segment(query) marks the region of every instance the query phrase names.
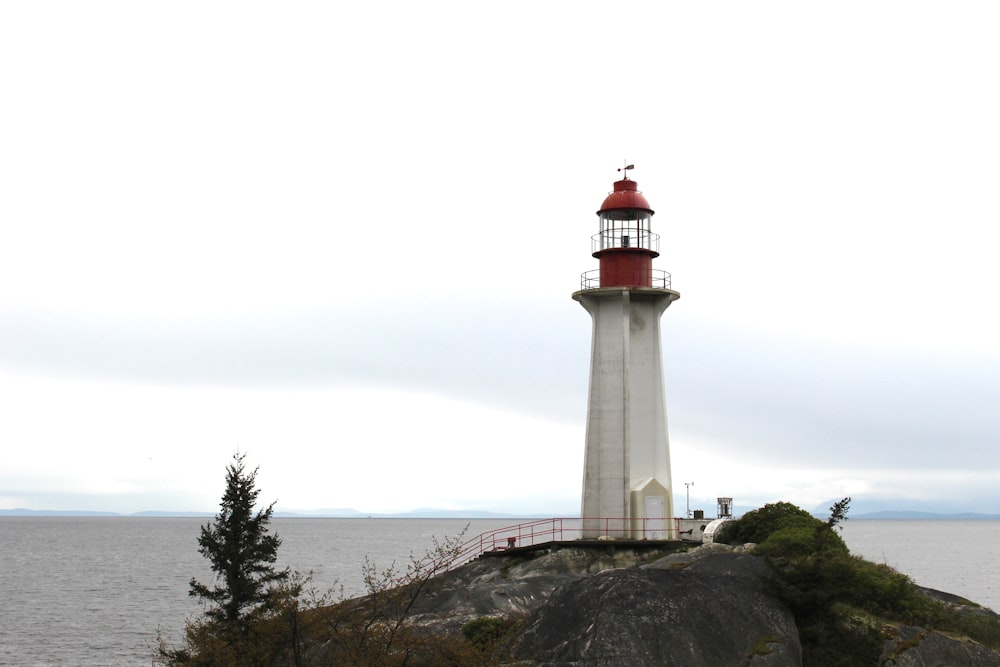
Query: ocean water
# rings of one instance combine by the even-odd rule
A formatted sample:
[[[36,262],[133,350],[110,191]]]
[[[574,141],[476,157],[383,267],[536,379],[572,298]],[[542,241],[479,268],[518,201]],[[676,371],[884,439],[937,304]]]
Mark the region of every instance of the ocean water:
[[[1000,521],[992,520],[849,520],[843,523],[842,535],[851,552],[874,562],[886,564],[908,575],[918,584],[958,595],[1000,612]]]
[[[158,631],[174,645],[178,644],[186,620],[201,615],[201,603],[187,595],[192,576],[207,584],[214,582],[208,561],[198,553],[199,527],[210,519],[182,518],[83,517],[0,517],[0,666],[68,666],[72,665],[150,666]],[[381,570],[395,563],[404,568],[413,556],[420,557],[433,547],[433,540],[456,537],[468,526],[466,537],[514,523],[509,520],[278,519],[272,520],[272,529],[283,539],[278,564],[305,573],[313,571],[313,586],[320,592],[336,589],[349,596],[363,593],[362,569],[367,555]]]
[[[158,631],[176,645],[186,620],[201,615],[201,605],[187,595],[189,579],[212,582],[207,561],[197,552],[198,527],[208,519],[170,518],[126,518],[0,517],[0,665],[21,666],[89,665],[150,666]],[[342,587],[347,596],[363,592],[362,568],[367,555],[381,569],[395,562],[402,567],[432,548],[434,540],[457,536],[467,527],[466,538],[513,523],[509,520],[395,519],[275,519],[271,526],[283,538],[279,564],[303,572],[313,571],[315,587],[321,591]],[[1000,610],[1000,521],[846,521],[842,535],[853,552],[904,571],[922,585],[951,592]]]

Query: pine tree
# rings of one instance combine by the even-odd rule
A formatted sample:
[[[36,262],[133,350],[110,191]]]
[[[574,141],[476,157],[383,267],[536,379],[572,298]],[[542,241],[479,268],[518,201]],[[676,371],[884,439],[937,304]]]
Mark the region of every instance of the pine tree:
[[[259,610],[267,610],[275,592],[275,587],[287,581],[290,575],[289,569],[276,570],[274,566],[281,541],[277,535],[267,534],[274,504],[253,513],[259,492],[255,485],[257,470],[247,471],[245,463],[245,455],[237,452],[227,468],[226,487],[215,522],[202,526],[198,540],[200,553],[211,561],[211,568],[216,574],[216,585],[211,588],[191,578],[189,595],[200,598],[212,604],[205,612],[206,616],[224,629],[246,635],[247,629],[247,616]]]

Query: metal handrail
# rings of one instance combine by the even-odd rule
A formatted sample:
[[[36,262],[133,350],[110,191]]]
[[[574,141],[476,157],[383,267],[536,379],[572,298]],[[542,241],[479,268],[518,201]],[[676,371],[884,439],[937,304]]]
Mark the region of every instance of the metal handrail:
[[[668,272],[658,269],[649,269],[649,286],[658,289],[671,289],[671,276]],[[600,269],[595,269],[581,273],[581,289],[586,290],[600,288]]]
[[[504,527],[483,533],[471,539],[459,547],[456,561],[461,561],[464,557],[471,556],[476,557],[488,551],[500,551],[516,546],[529,546],[540,543],[556,541],[562,541],[567,531],[573,530],[565,528],[564,521],[573,521],[572,519],[552,518],[538,520]]]
[[[576,539],[583,539],[582,534],[585,530],[592,533],[596,521],[601,538],[616,540],[621,539],[637,541],[652,539],[662,539],[654,535],[666,532],[667,523],[672,521],[674,533],[679,532],[682,519],[675,517],[644,517],[639,519],[604,517],[586,517],[581,519],[581,526],[579,530],[582,536]],[[635,522],[641,522],[641,528],[635,529]],[[637,530],[642,537],[635,537]]]
[[[650,539],[646,536],[666,532],[666,526],[672,524],[675,535],[679,530],[682,519],[674,517],[651,517],[640,519],[642,527],[637,530],[641,537],[635,537],[634,520],[630,518],[606,517],[563,518],[558,517],[511,525],[485,532],[466,541],[447,553],[427,560],[419,565],[414,574],[433,574],[448,571],[473,560],[488,552],[501,552],[509,549],[553,542],[566,542],[583,539],[584,526],[597,521],[602,526],[597,529],[601,537],[588,539],[599,539],[640,541]],[[594,530],[588,526],[588,532]]]
[[[538,543],[562,541],[564,533],[563,518],[551,518],[513,525],[485,532],[472,538],[443,554],[437,554],[418,564],[410,576],[417,577],[448,571],[477,558],[487,551],[498,551],[516,546],[529,546]]]

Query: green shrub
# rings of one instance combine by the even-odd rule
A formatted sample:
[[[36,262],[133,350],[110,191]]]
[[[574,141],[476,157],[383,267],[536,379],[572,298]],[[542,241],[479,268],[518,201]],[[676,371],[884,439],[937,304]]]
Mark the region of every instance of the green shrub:
[[[824,666],[876,664],[881,651],[885,626],[901,624],[963,634],[990,647],[1000,648],[1000,619],[986,614],[960,613],[923,593],[910,578],[885,565],[875,564],[850,553],[835,527],[846,518],[850,499],[846,498],[831,506],[831,517],[825,522],[788,503],[776,503],[748,513],[738,520],[721,536],[729,543],[757,542],[755,554],[766,557],[772,572],[769,582],[779,597],[794,612],[803,647],[803,664]]]
[[[822,556],[830,556],[849,553],[846,545],[838,534],[830,530],[824,530],[825,525],[817,520],[814,525],[802,525],[796,521],[771,533],[768,537],[758,544],[753,553],[758,555],[780,557],[788,559],[795,559]]]
[[[497,617],[479,617],[464,624],[461,629],[462,633],[466,640],[473,644],[481,647],[490,645],[501,637],[504,633],[508,624],[504,619]]]
[[[741,518],[725,524],[716,541],[729,544],[762,543],[773,533],[783,528],[798,527],[806,528],[819,526],[823,523],[804,510],[790,503],[779,502],[772,504],[768,504],[758,509],[746,513]]]

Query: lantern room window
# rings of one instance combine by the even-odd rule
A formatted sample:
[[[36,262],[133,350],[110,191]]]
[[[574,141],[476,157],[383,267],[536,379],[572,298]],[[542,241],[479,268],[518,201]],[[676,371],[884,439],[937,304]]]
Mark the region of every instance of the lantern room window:
[[[657,235],[651,233],[650,228],[651,213],[647,211],[634,209],[619,209],[600,212],[600,231],[595,240],[595,251],[616,248],[636,248],[656,251],[655,245],[658,240]]]

